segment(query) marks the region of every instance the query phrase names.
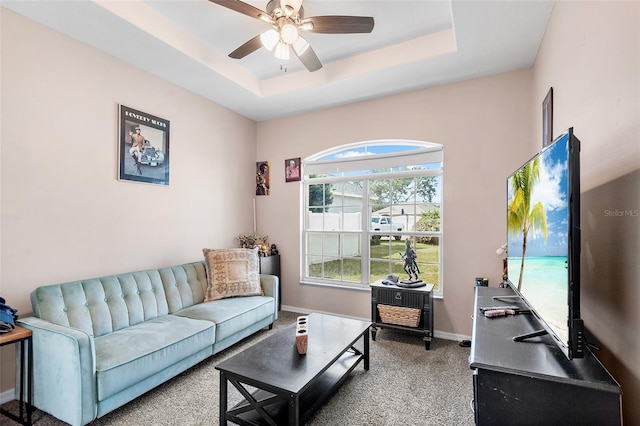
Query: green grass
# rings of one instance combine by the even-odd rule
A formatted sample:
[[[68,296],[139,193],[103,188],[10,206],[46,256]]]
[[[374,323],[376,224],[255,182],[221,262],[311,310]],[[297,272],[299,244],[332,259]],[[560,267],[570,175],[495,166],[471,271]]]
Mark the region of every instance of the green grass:
[[[371,265],[370,272],[371,282],[385,278],[391,272],[399,275],[401,280],[409,277],[403,270],[404,263],[399,253],[404,253],[406,244],[402,241],[388,240],[381,240],[379,245],[372,245],[370,249]],[[324,278],[322,274],[322,264],[311,265],[308,273],[312,277],[340,280],[361,283],[361,258],[351,258],[350,259],[336,260],[324,262]],[[439,272],[437,263],[439,256],[439,246],[418,243],[415,248],[417,256],[417,260],[420,271],[419,278],[435,285],[434,290],[438,290]],[[341,275],[341,264],[343,266]]]

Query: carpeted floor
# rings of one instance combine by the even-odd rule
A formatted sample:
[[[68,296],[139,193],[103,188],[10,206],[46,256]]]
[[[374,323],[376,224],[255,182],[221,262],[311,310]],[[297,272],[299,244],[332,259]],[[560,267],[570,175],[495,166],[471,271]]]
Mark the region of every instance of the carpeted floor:
[[[459,347],[458,342],[439,339],[432,340],[430,351],[426,351],[422,339],[418,336],[384,329],[378,332],[377,340],[370,345],[370,370],[366,371],[359,364],[339,390],[316,414],[307,424],[313,426],[340,425],[384,426],[409,425],[474,425],[473,414],[469,404],[472,398],[472,375],[468,364],[469,348]],[[219,377],[215,365],[269,335],[273,331],[263,330],[240,343],[210,358],[128,404],[91,423],[92,426],[210,425],[218,423],[218,393]],[[66,424],[38,410],[33,415],[34,426],[61,426]],[[274,327],[274,331],[290,325],[299,314],[282,311]],[[240,401],[240,394],[230,386],[229,406]],[[1,407],[17,414],[17,401],[12,401]],[[12,421],[0,415],[0,425],[16,425]]]

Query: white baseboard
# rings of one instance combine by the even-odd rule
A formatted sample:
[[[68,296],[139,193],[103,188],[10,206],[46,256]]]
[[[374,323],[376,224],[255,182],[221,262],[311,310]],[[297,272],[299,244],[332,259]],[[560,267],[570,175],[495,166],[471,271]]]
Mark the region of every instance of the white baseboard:
[[[470,336],[457,334],[435,330],[434,331],[434,337],[439,338],[446,340],[460,341],[465,340],[470,340],[471,338]]]
[[[291,306],[283,305],[282,304],[281,309],[285,311],[294,312],[304,314],[319,313],[329,315],[339,316],[341,317],[367,321],[369,320],[369,318],[365,318],[338,314],[331,312],[320,311],[316,310],[312,310],[295,307]]]
[[[344,315],[340,315],[335,313],[311,310],[301,308],[285,305],[281,305],[281,309],[285,311],[294,312],[298,312],[304,314],[309,314],[314,312],[321,313],[329,315],[335,315],[343,317],[361,320],[369,322],[370,318],[356,317]],[[434,337],[439,338],[446,340],[460,341],[465,340],[470,340],[470,336],[457,334],[435,330],[434,331]]]
[[[15,399],[15,391],[13,388],[0,393],[0,404],[2,404],[6,403]]]

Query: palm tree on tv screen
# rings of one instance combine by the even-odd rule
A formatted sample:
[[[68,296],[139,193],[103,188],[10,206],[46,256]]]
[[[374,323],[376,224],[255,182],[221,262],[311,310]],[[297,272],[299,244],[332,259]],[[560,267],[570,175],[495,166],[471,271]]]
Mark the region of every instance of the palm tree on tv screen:
[[[517,235],[522,232],[522,254],[520,271],[517,289],[521,290],[527,242],[527,238],[529,231],[538,232],[542,232],[546,242],[547,237],[547,223],[545,209],[542,202],[537,202],[531,209],[531,197],[535,184],[539,181],[540,177],[539,156],[531,162],[519,170],[512,176],[511,183],[513,193],[513,197],[510,201],[508,207],[508,231],[510,235]]]

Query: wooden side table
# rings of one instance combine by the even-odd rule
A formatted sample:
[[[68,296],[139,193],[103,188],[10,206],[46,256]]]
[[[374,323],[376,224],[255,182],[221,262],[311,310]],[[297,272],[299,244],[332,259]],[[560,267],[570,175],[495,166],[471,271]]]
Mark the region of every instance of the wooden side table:
[[[33,362],[32,331],[17,325],[11,332],[0,334],[0,346],[12,344],[20,344],[20,390],[19,413],[19,418],[3,409],[0,408],[0,413],[23,425],[31,425],[32,421],[31,417],[33,409],[32,402]],[[25,386],[25,352],[27,353],[27,370],[26,388]],[[23,410],[26,410],[26,422],[23,418]],[[25,387],[26,389],[27,400],[25,405]],[[27,351],[25,351],[25,344],[27,345]]]

